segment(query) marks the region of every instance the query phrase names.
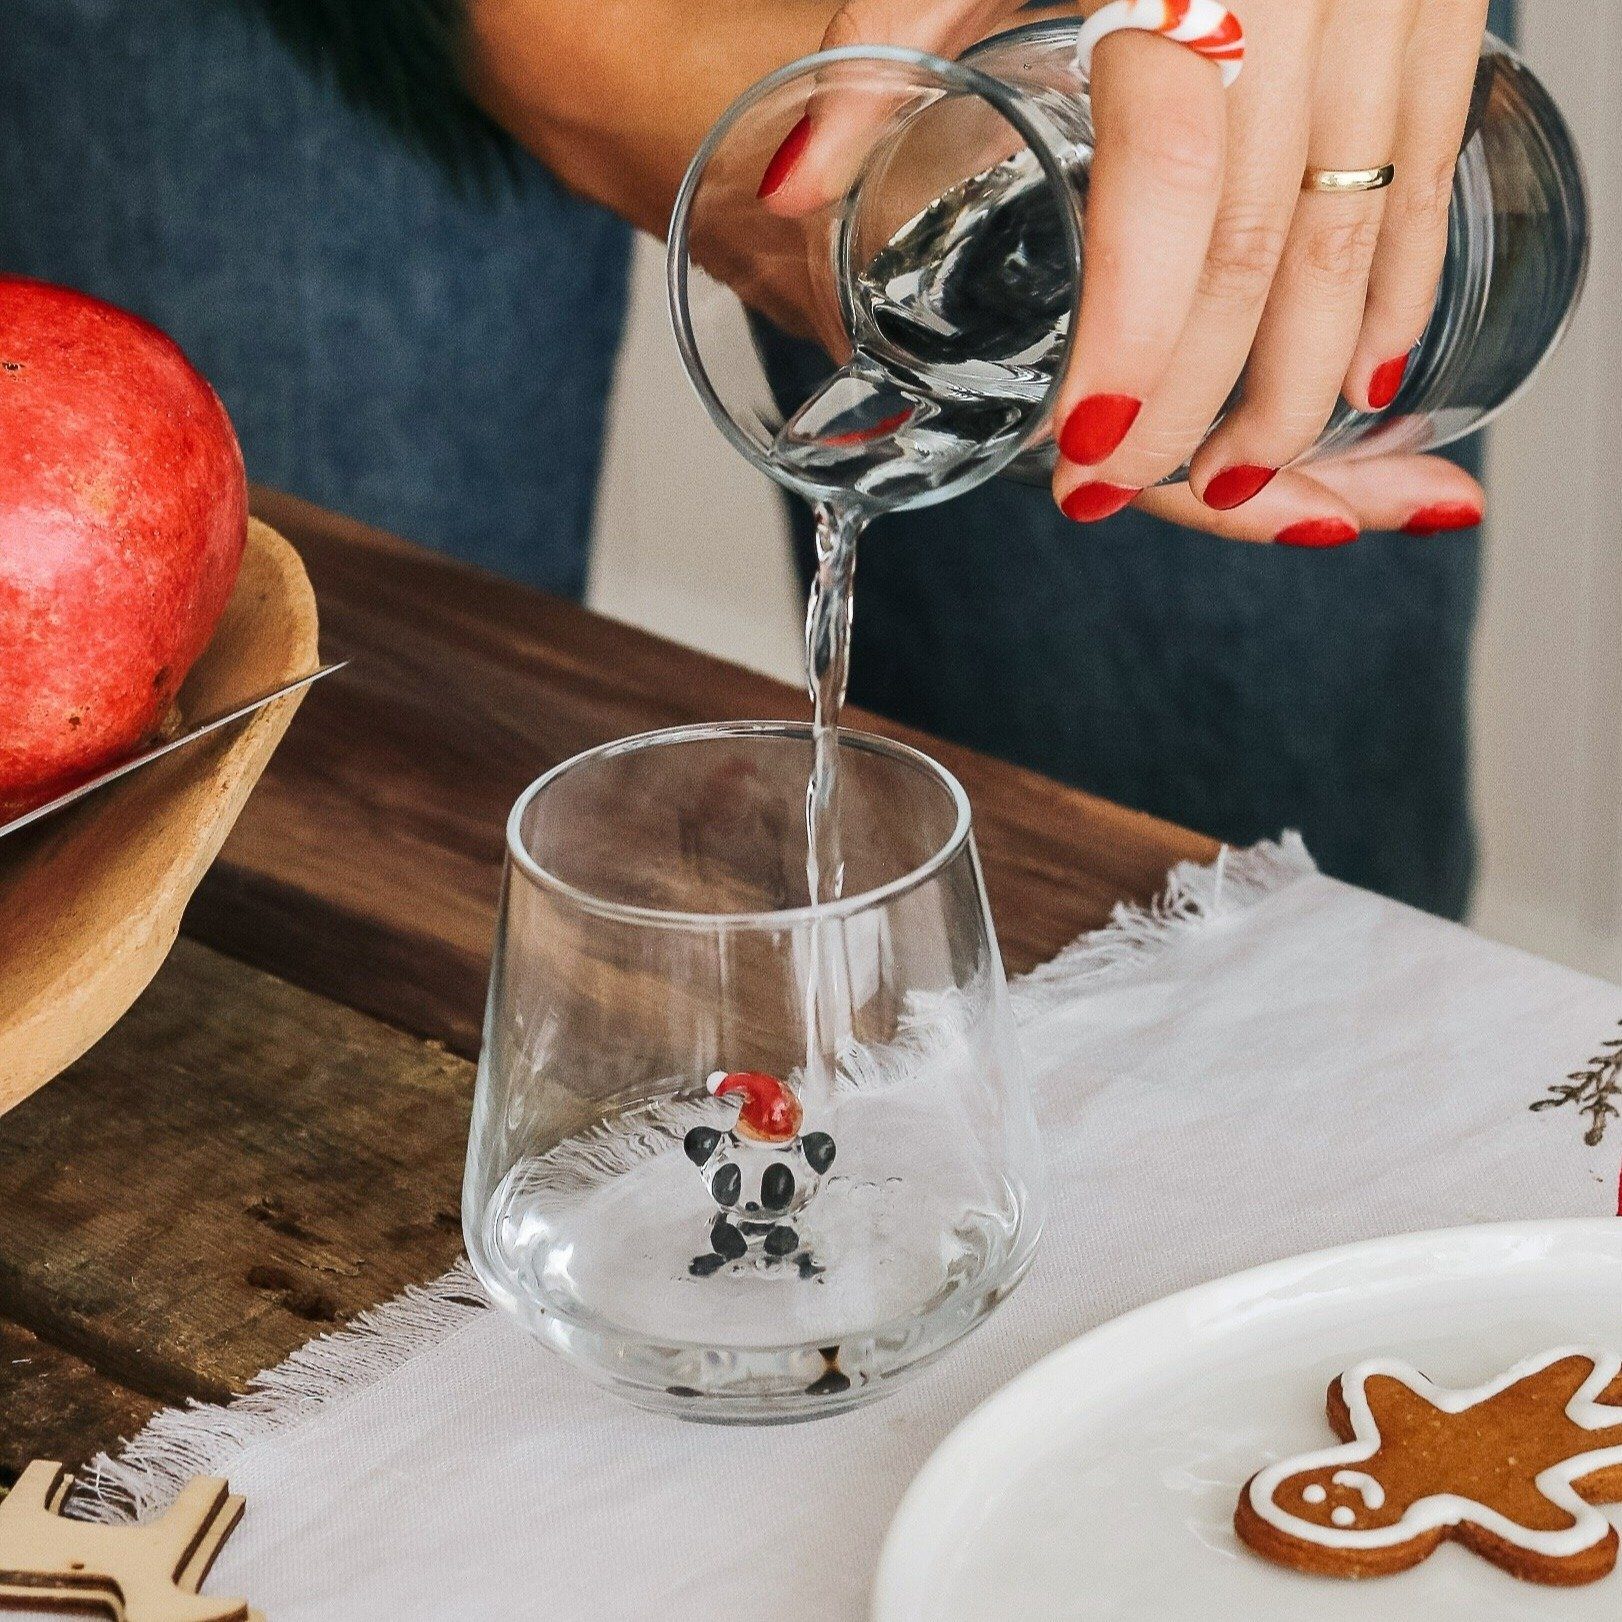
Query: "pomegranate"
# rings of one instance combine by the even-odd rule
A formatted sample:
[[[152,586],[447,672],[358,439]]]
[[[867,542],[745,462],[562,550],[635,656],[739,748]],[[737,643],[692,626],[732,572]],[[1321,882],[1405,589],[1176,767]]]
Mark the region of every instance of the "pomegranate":
[[[224,406],[173,341],[151,324],[92,297],[32,280],[0,276],[0,820],[41,803],[134,751],[157,731],[224,610],[240,564],[246,533],[246,485],[241,452]]]

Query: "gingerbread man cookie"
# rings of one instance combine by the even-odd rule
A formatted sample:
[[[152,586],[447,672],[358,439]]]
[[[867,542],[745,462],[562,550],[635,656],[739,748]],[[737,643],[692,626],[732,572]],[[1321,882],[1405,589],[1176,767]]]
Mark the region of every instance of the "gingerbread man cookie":
[[[1417,1565],[1450,1537],[1516,1576],[1545,1584],[1576,1585],[1604,1577],[1616,1564],[1619,1534],[1593,1504],[1622,1500],[1622,1359],[1610,1352],[1562,1349],[1527,1359],[1483,1386],[1460,1390],[1438,1387],[1406,1363],[1378,1358],[1342,1374],[1329,1388],[1328,1418],[1342,1445],[1284,1460],[1257,1473],[1242,1489],[1234,1518],[1237,1534],[1252,1550],[1281,1564],[1309,1573],[1356,1578],[1385,1575]]]

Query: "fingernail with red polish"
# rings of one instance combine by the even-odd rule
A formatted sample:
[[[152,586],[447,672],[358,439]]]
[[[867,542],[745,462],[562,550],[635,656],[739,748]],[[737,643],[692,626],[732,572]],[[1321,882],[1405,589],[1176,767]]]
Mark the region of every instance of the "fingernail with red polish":
[[[1389,406],[1395,398],[1402,384],[1408,364],[1407,354],[1387,361],[1374,369],[1368,388],[1368,397],[1371,409],[1382,410]]]
[[[1465,501],[1436,503],[1417,510],[1403,526],[1404,532],[1411,535],[1426,535],[1474,527],[1482,521],[1483,512],[1477,504]]]
[[[1284,528],[1276,534],[1275,541],[1283,545],[1308,548],[1327,548],[1341,546],[1357,539],[1360,532],[1354,525],[1340,518],[1325,518],[1300,521]]]
[[[1206,486],[1203,498],[1204,504],[1216,511],[1227,511],[1242,505],[1260,493],[1276,475],[1277,469],[1262,466],[1245,464],[1224,469],[1215,475]]]
[[[757,198],[763,200],[777,191],[784,183],[806,147],[813,129],[809,114],[802,116],[785,137],[766,166],[757,193]]]
[[[1125,438],[1142,407],[1142,401],[1136,397],[1122,394],[1095,394],[1082,399],[1071,411],[1059,435],[1059,450],[1065,459],[1082,466],[1098,465],[1114,452]]]
[[[1117,513],[1127,506],[1141,493],[1138,488],[1122,486],[1103,481],[1093,481],[1081,485],[1067,494],[1061,502],[1061,509],[1065,516],[1078,523],[1096,522]]]

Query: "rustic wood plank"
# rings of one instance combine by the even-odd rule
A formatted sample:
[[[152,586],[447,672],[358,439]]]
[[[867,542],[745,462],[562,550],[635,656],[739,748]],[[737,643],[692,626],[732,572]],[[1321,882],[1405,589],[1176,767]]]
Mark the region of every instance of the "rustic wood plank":
[[[122,1386],[81,1360],[0,1317],[0,1489],[9,1486],[29,1460],[46,1457],[75,1467],[116,1439],[133,1435],[161,1404],[155,1399]]]
[[[0,1302],[7,1317],[105,1377],[105,1398],[95,1399],[90,1381],[75,1386],[75,1411],[55,1414],[67,1375],[14,1388],[0,1428],[0,1462],[14,1466],[45,1435],[76,1457],[114,1441],[148,1403],[225,1398],[304,1341],[449,1266],[460,1249],[459,1185],[473,1070],[464,1060],[184,940],[146,994],[107,1038],[61,1077],[6,1116],[0,1134],[0,1206],[7,1230],[0,1250]]]
[[[542,770],[584,747],[656,726],[707,719],[805,715],[805,699],[789,687],[267,491],[258,491],[254,508],[298,546],[317,589],[325,655],[352,658],[355,666],[312,692],[188,917],[188,931],[225,951],[470,1055],[476,1052],[507,811],[519,791]],[[948,746],[858,712],[853,722],[916,743],[946,762],[968,788],[1005,958],[1014,972],[1032,966],[1105,918],[1117,900],[1148,898],[1177,859],[1213,857],[1211,841],[965,749]]]

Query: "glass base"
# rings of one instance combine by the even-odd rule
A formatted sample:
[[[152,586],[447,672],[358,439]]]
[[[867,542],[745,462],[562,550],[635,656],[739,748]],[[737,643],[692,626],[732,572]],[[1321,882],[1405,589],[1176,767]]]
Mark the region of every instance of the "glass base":
[[[495,1300],[543,1342],[567,1358],[593,1380],[639,1408],[699,1423],[748,1425],[796,1423],[843,1413],[883,1396],[935,1360],[978,1325],[1015,1288],[1028,1269],[1035,1245],[1031,1241],[993,1277],[967,1281],[931,1314],[879,1332],[827,1344],[745,1349],[672,1345],[628,1337],[542,1311],[488,1275],[476,1256],[473,1265]]]
[[[1010,1292],[1028,1267],[1037,1237],[1020,1190],[964,1187],[949,1139],[915,1141],[903,1176],[894,1175],[889,1136],[862,1128],[863,1099],[843,1099],[828,1124],[845,1149],[806,1207],[767,1221],[742,1210],[719,1212],[683,1147],[664,1106],[630,1114],[514,1166],[484,1211],[465,1212],[470,1259],[493,1298],[536,1336],[629,1401],[648,1409],[719,1424],[786,1422],[840,1413],[883,1393],[967,1334]],[[898,1101],[885,1099],[892,1129]]]

